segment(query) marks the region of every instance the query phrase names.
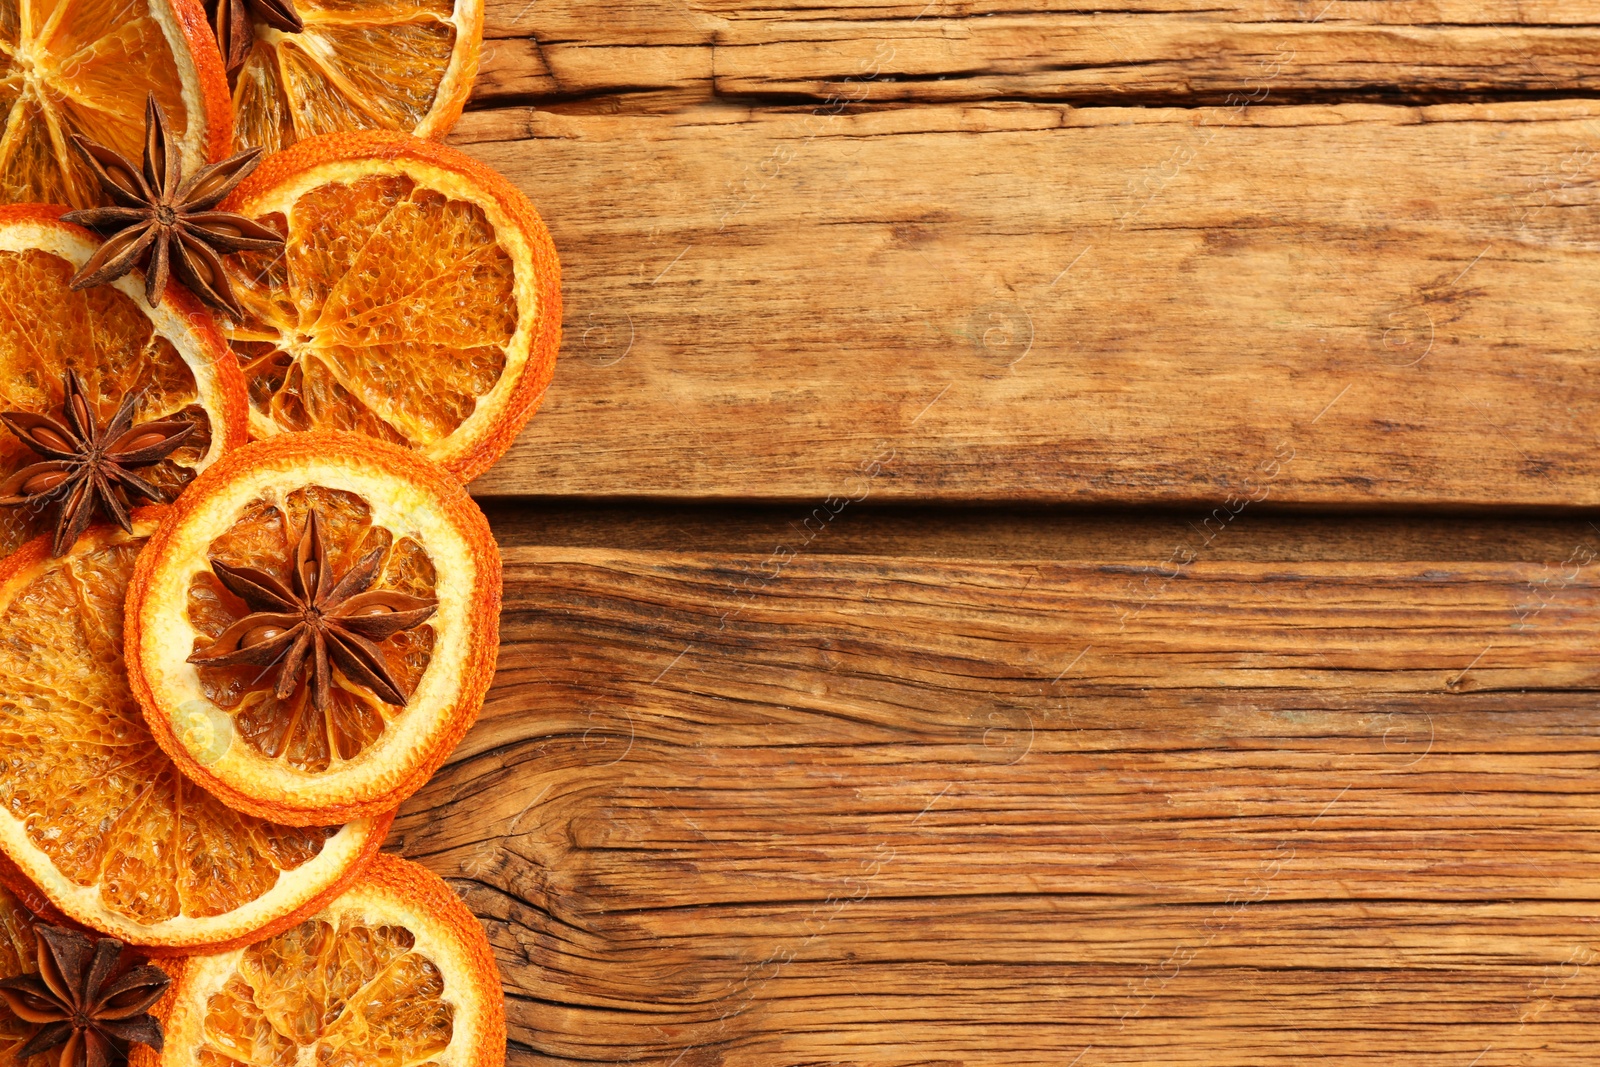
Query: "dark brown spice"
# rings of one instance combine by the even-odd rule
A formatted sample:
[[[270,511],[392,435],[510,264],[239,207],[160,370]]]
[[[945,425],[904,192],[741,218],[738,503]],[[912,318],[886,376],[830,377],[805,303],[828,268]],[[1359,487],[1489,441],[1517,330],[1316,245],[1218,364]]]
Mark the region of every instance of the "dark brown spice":
[[[254,42],[254,22],[261,22],[284,33],[300,33],[304,25],[291,0],[212,0],[208,5],[211,26],[225,61],[226,70],[231,80],[245,64]]]
[[[134,425],[132,419],[138,396],[130,391],[105,427],[99,427],[82,381],[75,371],[68,369],[62,378],[63,402],[58,416],[19,411],[0,413],[0,422],[43,460],[20,469],[0,483],[0,506],[60,505],[52,551],[58,556],[67,551],[90,522],[97,508],[131,533],[130,495],[161,503],[167,499],[161,489],[133,473],[133,469],[154,465],[174,452],[194,431],[194,424],[176,419]]]
[[[234,294],[220,255],[241,250],[263,251],[282,248],[285,239],[275,231],[244,216],[213,209],[256,167],[261,150],[257,147],[201,169],[189,179],[184,179],[179,148],[169,135],[163,113],[152,93],[147,100],[146,139],[142,169],[111,149],[74,134],[73,143],[89,164],[112,206],[67,212],[62,218],[105,234],[105,241],[70,281],[73,290],[106,284],[145,264],[145,298],[150,307],[157,307],[172,274],[206,304],[241,318],[243,313]]]
[[[332,574],[318,511],[310,508],[290,566],[289,585],[265,571],[210,561],[214,574],[227,589],[242,599],[252,611],[222,632],[213,643],[187,657],[190,662],[203,667],[257,666],[276,673],[273,690],[279,701],[290,698],[304,675],[310,687],[313,705],[320,713],[328,709],[334,668],[387,703],[404,706],[409,697],[389,670],[384,654],[375,642],[420,625],[435,613],[437,600],[371,588],[378,576],[386,549],[377,545],[336,580]]]
[[[0,980],[0,998],[20,1020],[36,1028],[26,1043],[12,1054],[16,1063],[56,1050],[58,1067],[104,1067],[124,1057],[129,1043],[141,1043],[161,1052],[163,1045],[161,1024],[147,1012],[162,996],[172,979],[157,966],[133,963],[122,942],[107,937],[93,942],[82,933],[41,924],[35,926],[38,972]]]

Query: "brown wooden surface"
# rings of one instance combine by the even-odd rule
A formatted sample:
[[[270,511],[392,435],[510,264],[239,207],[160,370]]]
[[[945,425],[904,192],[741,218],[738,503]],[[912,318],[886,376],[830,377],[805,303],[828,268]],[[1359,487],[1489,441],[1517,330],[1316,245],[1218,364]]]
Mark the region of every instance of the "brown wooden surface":
[[[479,493],[808,500],[824,496],[882,441],[898,448],[899,463],[877,488],[884,498],[1197,503],[1226,495],[1286,436],[1306,447],[1272,488],[1273,500],[1307,504],[1594,504],[1600,494],[1592,428],[1600,418],[1588,355],[1599,292],[1593,174],[1600,145],[1600,103],[1561,96],[1481,52],[1492,45],[1580,90],[1587,78],[1544,53],[1591,56],[1600,7],[1578,14],[1510,4],[1476,17],[1434,4],[1333,5],[1319,22],[1292,9],[1247,23],[1239,11],[978,17],[891,21],[949,63],[945,82],[919,59],[905,81],[855,52],[889,40],[857,17],[880,8],[706,11],[667,1],[621,6],[566,4],[495,7],[492,42],[483,91],[453,139],[515,180],[545,211],[565,260],[566,353],[544,410]],[[1094,62],[1060,61],[1087,96],[1002,82],[1006,39],[1132,42],[1142,48],[1201,29],[1215,40],[1160,63],[1122,63],[1115,85]],[[989,59],[947,52],[953,20],[965,34],[998,35]],[[1469,64],[1494,85],[1450,81],[1414,45]],[[833,43],[738,44],[760,35],[834,35]],[[947,89],[951,80],[991,79],[996,92]],[[1264,52],[1261,35],[1286,37],[1288,52]],[[1124,107],[1124,97],[1193,106]],[[694,90],[677,66],[704,68]],[[1349,34],[1389,42],[1375,53]]]
[[[486,35],[492,42],[475,93],[480,106],[531,95],[556,105],[602,94],[691,98],[806,94],[821,98],[848,88],[870,101],[939,101],[1029,97],[1104,103],[1111,96],[1191,98],[1255,88],[1261,59],[1288,59],[1272,77],[1274,93],[1379,98],[1567,90],[1596,74],[1599,31],[1594,3],[1367,0],[1194,0],[1179,2],[1043,0],[1029,4],[957,0],[778,2],[642,0],[539,0],[494,0],[487,8]]]
[[[1597,826],[1594,645],[1600,637],[1600,593],[1590,586],[1600,535],[1592,533],[1549,564],[1193,562],[1157,575],[1149,561],[990,563],[801,554],[764,581],[763,556],[536,547],[507,549],[506,641],[489,709],[454,764],[409,805],[394,844],[452,877],[488,924],[507,977],[515,1062],[790,1063],[1174,1063],[1368,1063],[1383,1055],[1438,1063],[1564,1064],[1594,1047]]]
[[[504,461],[477,483],[481,493],[820,499],[886,442],[899,458],[877,491],[887,498],[1203,502],[1236,489],[1286,439],[1299,454],[1272,486],[1274,499],[1299,503],[1594,504],[1600,496],[1594,432],[1600,413],[1589,356],[1600,278],[1593,261],[1600,219],[1587,178],[1542,191],[1538,183],[1600,156],[1600,103],[1573,102],[1399,108],[1364,105],[1267,108],[1207,131],[1186,111],[1013,104],[935,106],[834,116],[704,105],[666,115],[593,116],[501,109],[466,116],[456,139],[530,190],[548,216],[565,261],[566,351],[544,409]],[[775,150],[794,154],[776,179],[755,170]],[[1174,150],[1195,153],[1169,180],[1158,169]],[[727,185],[743,172],[749,193],[730,198]]]
[[[1595,308],[1600,306],[1600,103],[1593,98],[1600,2],[1148,1],[494,0],[477,95],[452,140],[513,178],[543,210],[564,258],[564,355],[545,407],[504,462],[475,485],[507,554],[501,668],[484,717],[454,760],[402,813],[392,845],[451,878],[490,928],[510,998],[512,1064],[1304,1064],[1562,1065],[1583,1062],[1600,1038],[1596,860],[1600,609]]]

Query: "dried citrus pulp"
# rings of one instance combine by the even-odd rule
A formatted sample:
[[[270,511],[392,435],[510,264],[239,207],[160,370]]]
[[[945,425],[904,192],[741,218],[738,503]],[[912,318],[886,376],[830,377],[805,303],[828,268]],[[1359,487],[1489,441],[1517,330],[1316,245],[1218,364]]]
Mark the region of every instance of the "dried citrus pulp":
[[[0,980],[37,971],[33,917],[12,894],[0,887]],[[16,1062],[15,1052],[30,1038],[34,1028],[19,1018],[0,1003],[0,1063],[12,1067]]]
[[[293,824],[336,821],[394,808],[437,769],[475,719],[494,669],[500,594],[500,556],[481,512],[449,473],[405,450],[355,434],[287,434],[237,450],[198,478],[172,509],[141,559],[129,596],[127,655],[132,681],[156,738],[190,777],[238,809]]]
[[[459,118],[479,62],[481,0],[0,0],[0,310],[0,1065],[181,1064],[185,1067],[497,1067],[505,1062],[505,1013],[495,961],[481,926],[437,876],[377,851],[399,806],[442,764],[477,718],[499,647],[500,556],[485,519],[462,487],[498,459],[539,405],[553,372],[561,322],[560,268],[547,229],[525,196],[489,168],[432,141]]]
[[[68,280],[99,244],[84,230],[58,220],[59,209],[29,205],[0,207],[0,411],[46,414],[61,407],[64,371],[77,371],[101,421],[108,420],[125,396],[135,394],[138,421],[173,418],[192,422],[195,427],[175,453],[139,473],[167,494],[179,489],[226,450],[244,442],[247,428],[244,383],[212,320],[189,295],[174,288],[156,308],[147,308],[134,278],[79,292],[69,291]],[[9,552],[50,526],[56,507],[0,507],[0,553]],[[0,482],[41,458],[12,434],[0,432]]]
[[[151,737],[129,688],[122,663],[123,597],[138,553],[156,524],[159,508],[135,512],[132,535],[112,526],[93,527],[61,557],[51,557],[48,537],[34,540],[0,564],[0,739],[7,757],[0,764],[0,850],[66,916],[135,944],[173,949],[228,943],[273,927],[335,892],[383,838],[389,819],[366,820],[335,828],[293,829],[236,813],[182,777]]]
[[[480,474],[501,455],[537,407],[553,371],[561,324],[559,267],[548,233],[528,200],[504,179],[458,151],[413,138],[379,134],[345,134],[306,141],[268,159],[221,205],[288,235],[283,253],[236,253],[225,260],[246,317],[226,332],[249,383],[252,434],[259,438],[299,430],[351,430],[416,450],[466,480]]]
[[[254,40],[235,83],[236,146],[260,146],[274,152],[312,135],[356,129],[390,130],[426,137],[443,136],[460,116],[478,66],[483,24],[483,0],[317,0],[296,5],[304,28],[288,34],[257,20],[254,25]]]
[[[147,93],[155,92],[180,143],[185,169],[191,171],[207,158],[220,158],[230,144],[233,116],[222,64],[199,0],[9,0],[0,6],[0,107],[7,117],[0,138],[0,203],[40,202],[86,207],[100,202],[99,188],[89,169],[71,147],[70,134],[77,133],[131,155],[141,144]]]
[[[494,1067],[505,1062],[505,1020],[499,979],[490,945],[475,918],[440,879],[415,863],[380,854],[353,886],[303,923],[246,948],[186,959],[176,971],[173,989],[156,1011],[165,1017],[165,1054],[138,1048],[130,1061],[136,1067],[233,1067],[307,1064],[324,1067]]]

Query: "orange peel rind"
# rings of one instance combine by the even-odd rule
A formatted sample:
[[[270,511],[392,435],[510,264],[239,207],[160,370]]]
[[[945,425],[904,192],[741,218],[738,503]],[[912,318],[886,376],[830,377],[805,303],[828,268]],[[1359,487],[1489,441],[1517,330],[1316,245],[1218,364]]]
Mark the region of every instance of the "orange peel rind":
[[[276,929],[317,907],[353,879],[387,833],[391,813],[315,831],[272,825],[233,811],[183,778],[150,736],[120,664],[124,589],[138,552],[164,510],[151,507],[134,512],[132,535],[112,526],[93,527],[61,558],[50,557],[48,537],[37,539],[0,562],[0,726],[7,738],[7,758],[0,766],[0,881],[27,900],[34,889],[63,917],[157,953],[244,942]]]
[[[331,824],[394,809],[440,766],[475,720],[492,676],[498,641],[501,564],[488,524],[460,484],[441,468],[404,449],[352,434],[286,434],[242,448],[207,470],[173,506],[140,559],[130,587],[125,635],[129,676],[153,735],[186,775],[238,810],[292,825]],[[420,626],[379,643],[390,668],[411,687],[405,706],[392,706],[336,671],[331,705],[319,713],[304,681],[281,700],[259,668],[201,668],[187,659],[248,613],[215,579],[210,559],[263,569],[283,567],[313,505],[327,534],[330,558],[348,563],[378,545],[387,546],[377,587],[438,598],[437,612]]]

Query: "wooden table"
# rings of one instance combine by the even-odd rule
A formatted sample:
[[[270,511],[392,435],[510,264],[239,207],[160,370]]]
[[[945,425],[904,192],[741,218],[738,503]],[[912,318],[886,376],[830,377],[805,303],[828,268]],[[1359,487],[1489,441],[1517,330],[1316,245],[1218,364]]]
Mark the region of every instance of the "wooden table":
[[[487,924],[506,979],[513,1064],[1288,1064],[1571,1065],[1592,1058],[1600,1030],[1600,710],[1600,526],[1600,361],[1600,0],[1108,0],[1097,5],[950,0],[490,0],[483,75],[453,141],[512,177],[542,209],[564,258],[566,311],[563,357],[545,406],[505,461],[475,486],[505,548],[504,648],[486,712],[452,763],[401,815],[392,846],[449,877]]]

